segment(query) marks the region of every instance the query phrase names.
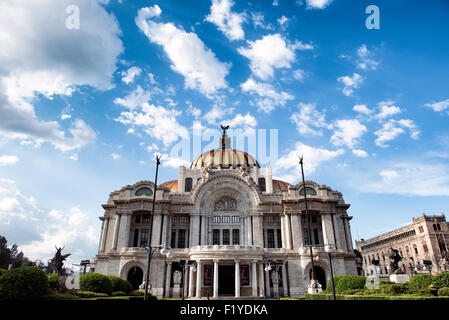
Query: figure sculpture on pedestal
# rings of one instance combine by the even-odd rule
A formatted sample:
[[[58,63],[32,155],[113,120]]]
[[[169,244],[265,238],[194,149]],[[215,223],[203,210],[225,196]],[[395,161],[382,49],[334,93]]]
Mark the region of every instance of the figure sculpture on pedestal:
[[[53,269],[54,273],[58,273],[58,274],[62,275],[64,271],[63,268],[63,261],[65,261],[67,257],[71,255],[72,254],[68,254],[62,255],[61,253],[65,246],[61,248],[57,248],[55,245],[55,247],[57,251],[54,257],[50,260],[49,265],[52,269]]]

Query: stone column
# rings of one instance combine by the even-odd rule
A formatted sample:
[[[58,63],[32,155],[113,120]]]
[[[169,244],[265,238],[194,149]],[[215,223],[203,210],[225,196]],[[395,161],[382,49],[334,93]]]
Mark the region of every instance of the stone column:
[[[264,274],[263,263],[260,263],[259,266],[259,295],[262,299],[263,298],[265,297],[264,282]]]
[[[254,261],[252,263],[252,295],[253,297],[257,297],[257,263],[258,262]]]
[[[258,247],[262,247],[262,249],[264,245],[263,242],[263,216],[253,216],[253,233],[254,245]]]
[[[286,267],[286,263],[284,260],[282,267],[282,279],[283,289],[284,297],[287,297],[288,295],[288,287],[287,274]]]
[[[202,276],[202,264],[201,260],[197,260],[197,271],[196,294],[196,298],[200,298],[201,296],[201,292]]]
[[[348,251],[352,252],[353,251],[352,236],[351,238],[350,226],[349,222],[350,218],[348,217],[344,219],[344,222],[346,226],[346,231],[348,242]]]
[[[303,235],[300,216],[299,214],[293,214],[289,217],[291,217],[291,224],[293,240],[293,248],[296,250],[303,247]]]
[[[189,290],[188,297],[193,297],[194,295],[194,275],[193,266],[190,266],[189,271]]]
[[[117,249],[117,245],[118,239],[119,230],[121,215],[120,213],[116,213],[115,226],[114,232],[114,236],[113,240],[112,249],[115,250]]]
[[[118,241],[118,249],[124,248],[128,247],[129,238],[131,222],[131,213],[123,213],[120,220],[119,236]]]
[[[156,214],[154,215],[153,216],[152,229],[153,229],[151,233],[152,233],[151,246],[153,246],[154,247],[159,245],[160,237],[160,232],[162,219],[162,215],[160,214]]]
[[[207,244],[207,222],[208,218],[205,216],[201,216],[201,241],[200,245],[204,246],[205,245]]]
[[[282,248],[287,248],[286,231],[285,215],[282,214],[280,217],[281,221],[281,230]]]
[[[187,268],[185,269],[184,269],[183,273],[184,273],[183,275],[185,278],[183,282],[183,296],[186,297],[188,296],[188,292],[189,276],[189,272],[187,272]]]
[[[286,240],[287,249],[292,249],[292,240],[291,236],[292,234],[291,229],[290,216],[291,215],[287,214],[285,216],[286,235]]]
[[[190,241],[191,247],[200,245],[199,244],[199,222],[200,216],[198,215],[193,215],[192,217],[191,215],[190,234]]]
[[[248,239],[248,241],[247,245],[253,245],[252,225],[251,217],[252,216],[247,216],[246,227]]]
[[[236,298],[240,297],[240,260],[235,260],[235,296]]]
[[[107,236],[109,227],[109,222],[110,218],[108,217],[106,217],[103,222],[103,229],[101,243],[100,252],[104,252],[106,247]]]
[[[325,249],[329,249],[333,247],[335,247],[334,238],[334,232],[333,234],[331,215],[328,213],[326,213],[321,215],[322,223],[323,237],[324,241]]]
[[[271,297],[271,291],[270,284],[269,271],[265,270],[265,279],[266,295],[267,297]]]
[[[171,261],[167,261],[166,277],[165,286],[165,295],[166,297],[170,297],[170,289],[171,277],[172,263]]]
[[[214,272],[213,277],[214,275],[213,288],[213,297],[216,298],[218,297],[218,278],[219,276],[218,260],[215,260],[214,258]]]
[[[162,236],[162,240],[161,244],[164,248],[165,247],[167,246],[167,242],[168,226],[168,215],[164,213],[163,218]]]

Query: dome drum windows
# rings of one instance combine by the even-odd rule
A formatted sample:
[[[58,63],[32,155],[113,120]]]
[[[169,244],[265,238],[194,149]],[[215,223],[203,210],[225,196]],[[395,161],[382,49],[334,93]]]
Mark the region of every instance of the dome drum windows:
[[[185,181],[185,192],[190,192],[192,190],[193,180],[192,178],[186,178]]]
[[[305,189],[306,195],[311,196],[317,196],[317,193],[315,189],[311,187],[306,187],[304,188],[303,188],[299,191],[299,195],[304,196],[304,189]]]
[[[153,190],[147,187],[141,187],[143,188],[139,188],[135,193],[135,196],[152,196],[153,194]]]

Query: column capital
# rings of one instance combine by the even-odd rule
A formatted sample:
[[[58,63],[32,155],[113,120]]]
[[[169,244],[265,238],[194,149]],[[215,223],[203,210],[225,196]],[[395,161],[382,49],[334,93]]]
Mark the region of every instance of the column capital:
[[[217,263],[221,260],[217,259],[213,259],[214,264],[215,263]]]
[[[240,263],[241,260],[239,259],[234,259],[235,264],[236,263]]]

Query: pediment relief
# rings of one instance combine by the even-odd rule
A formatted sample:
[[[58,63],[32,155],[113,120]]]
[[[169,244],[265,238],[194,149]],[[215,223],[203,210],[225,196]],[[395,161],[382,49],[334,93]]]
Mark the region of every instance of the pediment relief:
[[[227,196],[225,197],[223,197],[216,201],[214,205],[214,211],[236,211],[237,209],[237,202],[234,198]]]

